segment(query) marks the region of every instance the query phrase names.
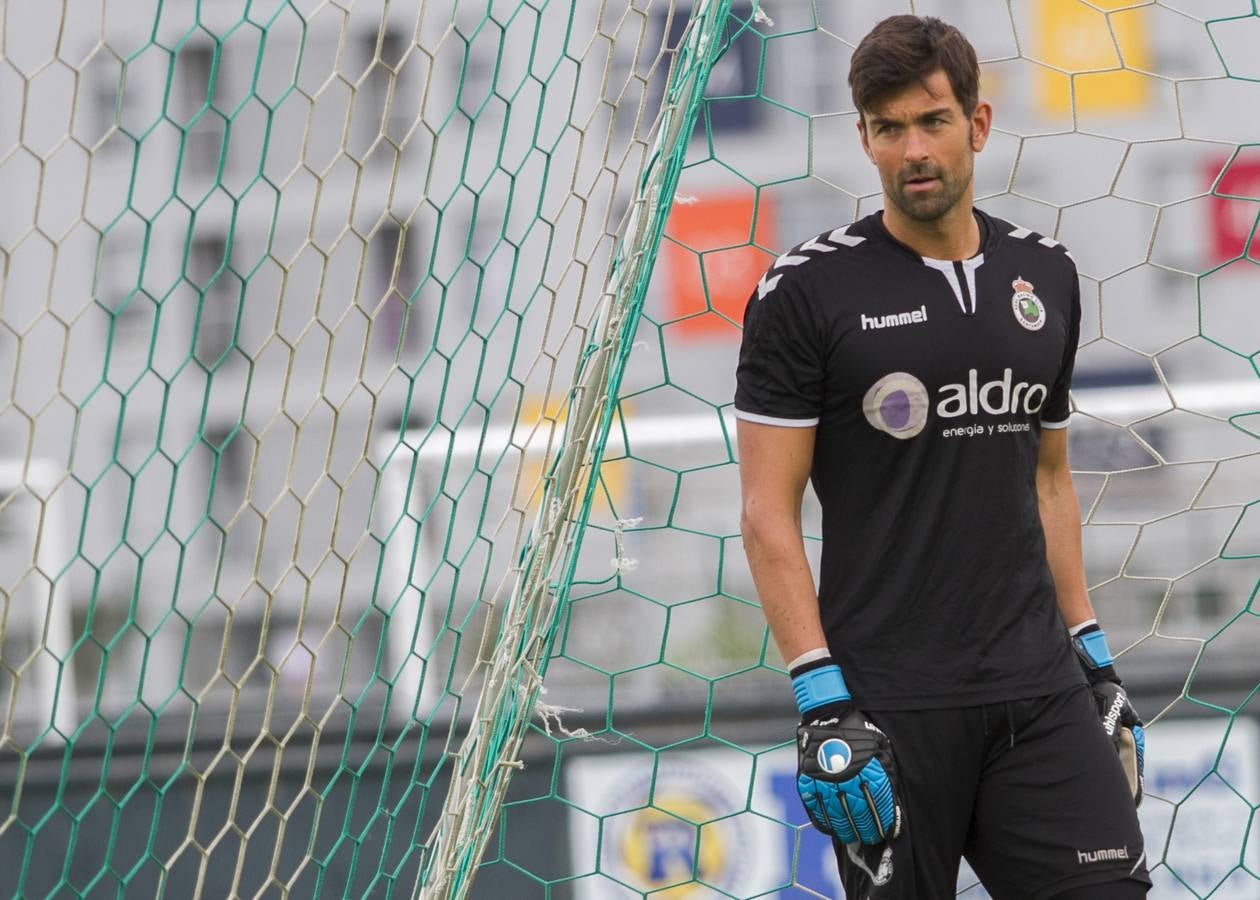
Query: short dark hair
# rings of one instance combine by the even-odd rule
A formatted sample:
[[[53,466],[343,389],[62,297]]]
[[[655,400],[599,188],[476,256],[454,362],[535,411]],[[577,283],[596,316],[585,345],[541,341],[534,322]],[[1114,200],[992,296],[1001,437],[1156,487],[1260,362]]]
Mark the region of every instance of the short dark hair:
[[[863,118],[882,100],[916,82],[922,83],[938,69],[945,72],[965,115],[970,116],[979,100],[979,65],[975,49],[959,30],[938,18],[901,14],[883,19],[861,40],[852,57],[848,78],[855,106]]]

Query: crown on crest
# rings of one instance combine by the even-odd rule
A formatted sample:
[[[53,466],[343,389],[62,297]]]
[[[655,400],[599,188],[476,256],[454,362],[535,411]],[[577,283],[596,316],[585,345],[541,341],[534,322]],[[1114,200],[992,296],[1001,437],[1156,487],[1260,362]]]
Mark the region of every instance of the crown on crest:
[[[1033,284],[1025,280],[1021,276],[1012,282],[1013,289],[1018,293],[1032,293],[1034,287]]]

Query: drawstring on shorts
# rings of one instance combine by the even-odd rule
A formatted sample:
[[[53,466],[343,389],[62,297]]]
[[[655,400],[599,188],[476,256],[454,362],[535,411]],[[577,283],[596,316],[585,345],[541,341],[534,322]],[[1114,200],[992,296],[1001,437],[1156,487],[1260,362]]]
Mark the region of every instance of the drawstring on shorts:
[[[1009,747],[1014,749],[1015,741],[1015,727],[1012,703],[1010,700],[1004,702],[1009,739]],[[984,736],[988,737],[990,730],[990,724],[988,716],[988,710],[989,704],[985,704],[981,706]]]

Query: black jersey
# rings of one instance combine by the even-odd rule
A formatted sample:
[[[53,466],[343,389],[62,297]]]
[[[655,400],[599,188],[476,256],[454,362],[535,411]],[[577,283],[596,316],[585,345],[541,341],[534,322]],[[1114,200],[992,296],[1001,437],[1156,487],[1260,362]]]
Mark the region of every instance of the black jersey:
[[[885,231],[880,212],[810,240],[780,256],[755,288],[746,308],[735,400],[736,416],[749,422],[817,428],[811,480],[822,506],[821,616],[828,642],[857,703],[871,709],[947,707],[1048,694],[1082,680],[1061,620],[1046,556],[1035,482],[1041,428],[1067,427],[1068,392],[1079,333],[1080,297],[1075,265],[1060,243],[978,212],[982,251],[965,261],[923,259]]]

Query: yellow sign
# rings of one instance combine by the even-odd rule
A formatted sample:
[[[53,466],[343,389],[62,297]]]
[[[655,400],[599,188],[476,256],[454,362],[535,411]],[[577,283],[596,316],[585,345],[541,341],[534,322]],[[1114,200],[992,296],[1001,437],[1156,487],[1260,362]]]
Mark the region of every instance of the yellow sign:
[[[568,414],[567,395],[553,393],[545,396],[529,395],[523,400],[514,430],[513,443],[526,451],[514,493],[514,508],[533,512],[544,490],[544,464],[553,462],[562,445]],[[632,497],[631,470],[628,461],[621,459],[604,460],[600,468],[600,482],[596,488],[592,509],[593,518],[613,516],[625,518],[631,516]],[[590,473],[587,466],[582,473],[576,494],[580,499],[584,494]],[[630,404],[624,401],[619,406],[616,417],[628,413]],[[614,418],[613,429],[618,428],[618,420]]]
[[[1037,0],[1033,36],[1033,57],[1045,65],[1038,67],[1037,95],[1043,112],[1053,115],[1071,114],[1074,88],[1076,112],[1123,112],[1138,110],[1149,101],[1150,77],[1132,70],[1149,68],[1151,52],[1142,9],[1124,9],[1133,5],[1130,0]]]
[[[711,895],[711,891],[702,885],[718,883],[729,864],[730,849],[724,845],[722,829],[697,824],[716,817],[715,812],[698,798],[684,793],[662,795],[658,793],[655,805],[633,812],[620,841],[621,862],[639,887],[651,891],[654,900],[683,900],[691,897]]]

